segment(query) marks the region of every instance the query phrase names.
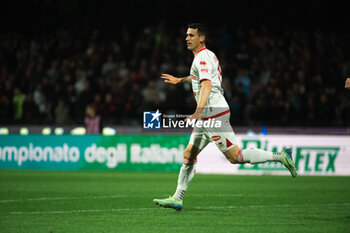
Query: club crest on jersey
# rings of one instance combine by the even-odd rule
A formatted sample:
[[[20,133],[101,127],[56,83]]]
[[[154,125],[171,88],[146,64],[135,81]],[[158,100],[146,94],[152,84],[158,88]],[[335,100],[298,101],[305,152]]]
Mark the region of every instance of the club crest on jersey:
[[[191,76],[192,80],[196,80],[198,78],[196,76],[192,75]]]

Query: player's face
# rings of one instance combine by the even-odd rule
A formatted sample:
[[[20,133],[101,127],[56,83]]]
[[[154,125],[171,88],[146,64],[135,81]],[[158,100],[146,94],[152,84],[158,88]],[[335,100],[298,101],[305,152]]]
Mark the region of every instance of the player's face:
[[[186,41],[188,50],[195,51],[204,41],[204,36],[199,36],[197,30],[198,32],[198,29],[188,28],[187,30],[186,37]]]

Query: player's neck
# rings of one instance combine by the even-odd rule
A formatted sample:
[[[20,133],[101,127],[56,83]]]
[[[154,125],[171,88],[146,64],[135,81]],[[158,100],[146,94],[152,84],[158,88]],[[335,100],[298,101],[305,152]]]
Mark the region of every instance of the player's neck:
[[[203,44],[205,43],[201,44],[195,49],[193,51],[194,56],[196,56],[197,53],[203,49],[206,48],[205,44]]]

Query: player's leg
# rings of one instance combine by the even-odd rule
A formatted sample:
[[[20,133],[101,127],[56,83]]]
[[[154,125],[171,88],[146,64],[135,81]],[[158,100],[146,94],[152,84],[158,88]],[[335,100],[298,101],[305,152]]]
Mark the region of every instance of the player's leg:
[[[297,176],[295,165],[292,159],[292,155],[290,149],[285,149],[280,152],[274,152],[266,151],[256,148],[251,148],[243,150],[240,150],[236,144],[235,146],[224,152],[223,152],[225,156],[231,163],[235,164],[240,163],[238,164],[249,163],[254,164],[274,161],[282,163],[290,172],[293,177]]]
[[[219,149],[231,163],[235,164],[240,163],[249,163],[253,164],[269,162],[273,161],[280,162],[290,171],[293,177],[297,175],[294,163],[292,159],[291,152],[288,148],[280,152],[274,152],[266,151],[256,148],[251,148],[243,150],[240,150],[236,142],[236,138],[231,126],[229,122],[229,115],[227,114],[217,119],[222,121],[222,127],[218,129],[209,129],[210,138],[214,141],[216,145]]]
[[[178,178],[178,184],[175,192],[173,196],[174,199],[181,201],[184,197],[185,192],[187,189],[188,185],[193,178],[196,171],[197,156],[200,152],[202,149],[192,144],[188,144],[188,145],[184,151],[184,159],[183,164],[180,170]]]
[[[283,158],[282,154],[278,152],[277,153],[273,152],[266,151],[256,148],[251,148],[243,150],[240,150],[238,146],[236,145],[224,152],[223,152],[225,156],[230,162],[234,164],[241,163],[252,163],[250,164],[263,163],[273,161],[282,162],[282,158]]]
[[[194,132],[191,136],[190,141],[183,154],[184,156],[184,161],[179,173],[178,184],[174,195],[168,198],[164,199],[154,199],[153,202],[158,205],[167,208],[172,208],[178,210],[182,210],[182,202],[185,193],[187,189],[188,185],[193,178],[195,173],[196,165],[196,160],[197,156],[201,151],[210,141],[210,140],[205,137],[202,132]]]

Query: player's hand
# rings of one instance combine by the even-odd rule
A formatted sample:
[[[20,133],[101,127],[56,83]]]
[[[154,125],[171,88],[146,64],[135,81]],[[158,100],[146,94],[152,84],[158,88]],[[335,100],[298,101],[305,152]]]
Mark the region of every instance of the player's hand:
[[[195,112],[195,113],[191,115],[185,119],[185,122],[190,121],[194,120],[192,119],[196,120],[200,117],[200,113]]]
[[[182,79],[180,78],[178,78],[168,74],[163,74],[162,73],[161,78],[164,79],[165,83],[175,84],[175,85],[181,82]]]
[[[348,79],[347,77],[345,84],[345,88],[350,89],[350,76]]]

